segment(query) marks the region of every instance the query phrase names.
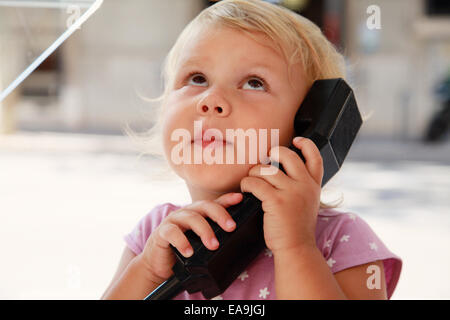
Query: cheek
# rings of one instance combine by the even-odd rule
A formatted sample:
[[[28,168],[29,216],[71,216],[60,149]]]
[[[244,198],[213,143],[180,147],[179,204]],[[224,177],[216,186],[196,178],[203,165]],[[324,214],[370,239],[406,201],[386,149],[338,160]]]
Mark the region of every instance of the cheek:
[[[256,128],[267,128],[267,140],[269,144],[271,141],[271,130],[278,130],[278,145],[287,145],[292,142],[292,138],[294,134],[294,118],[299,106],[295,100],[294,102],[291,96],[290,99],[282,99],[284,98],[269,101],[264,104],[264,108],[254,111],[260,115],[255,118],[253,112],[250,118],[249,127]]]
[[[164,117],[162,124],[162,137],[164,148],[166,149],[167,146],[170,142],[171,134],[173,130],[172,131],[173,124],[170,118],[168,118],[166,117],[168,116]]]
[[[268,150],[277,145],[283,146],[287,146],[291,144],[294,133],[293,126],[293,118],[286,117],[282,119],[277,119],[276,123],[273,121],[264,128],[268,128],[266,136],[267,136],[267,141],[269,148]]]
[[[281,116],[279,120],[279,128],[280,126],[279,135],[280,145],[287,146],[292,144],[292,140],[295,135],[294,125],[294,121],[295,115],[298,109],[298,107],[294,108],[289,108],[289,112],[282,115]]]
[[[172,134],[176,131],[174,130],[179,130],[185,128],[185,125],[184,127],[181,119],[168,111],[163,118],[162,123],[162,131],[161,129],[163,147],[167,158],[169,159],[173,146],[179,142],[177,141],[172,141]]]

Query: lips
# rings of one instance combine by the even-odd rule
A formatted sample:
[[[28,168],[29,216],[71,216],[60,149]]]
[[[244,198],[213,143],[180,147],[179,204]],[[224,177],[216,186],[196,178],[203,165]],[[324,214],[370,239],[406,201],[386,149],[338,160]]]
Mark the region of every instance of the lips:
[[[225,140],[215,140],[213,136],[211,139],[212,140],[200,140],[202,139],[193,140],[192,142],[196,144],[201,144],[203,148],[211,144],[214,144],[214,146],[218,146],[220,145],[224,146],[228,144],[230,144]]]
[[[204,147],[208,146],[209,144],[214,143],[216,147],[217,146],[220,145],[224,145],[231,144],[229,141],[217,138],[214,136],[208,137],[210,138],[205,138],[205,131],[207,131],[207,129],[203,129],[202,132],[202,136],[191,140],[191,143],[200,144]]]

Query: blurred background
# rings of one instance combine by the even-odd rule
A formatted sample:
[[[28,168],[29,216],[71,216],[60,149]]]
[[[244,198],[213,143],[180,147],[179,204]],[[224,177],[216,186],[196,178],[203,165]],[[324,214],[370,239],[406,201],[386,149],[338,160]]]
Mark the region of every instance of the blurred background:
[[[105,0],[98,10],[4,99],[0,103],[0,249],[2,253],[0,268],[0,299],[99,299],[113,276],[125,244],[122,239],[149,210],[162,202],[187,203],[190,198],[183,181],[175,177],[161,175],[164,165],[160,157],[150,155],[139,157],[140,147],[124,133],[123,126],[128,125],[137,132],[143,132],[154,125],[153,105],[140,97],[157,97],[163,90],[160,76],[163,59],[184,27],[202,10],[215,2],[203,0]],[[368,117],[341,170],[328,184],[329,195],[342,194],[344,202],[340,210],[354,212],[367,221],[388,247],[403,259],[403,271],[392,299],[450,299],[450,157],[450,2],[442,0],[271,0],[279,5],[283,5],[315,22],[346,57],[348,69],[348,81],[353,88],[361,111]],[[94,0],[55,1],[0,1],[0,93],[5,91],[12,82],[94,4]]]

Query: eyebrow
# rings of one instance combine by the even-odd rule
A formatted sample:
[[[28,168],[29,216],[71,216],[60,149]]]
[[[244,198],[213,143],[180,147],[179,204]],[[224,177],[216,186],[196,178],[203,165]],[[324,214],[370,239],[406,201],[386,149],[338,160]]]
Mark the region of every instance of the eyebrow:
[[[204,58],[194,57],[185,61],[180,65],[180,69],[183,68],[187,67],[191,65],[199,65],[205,61],[205,60],[209,60],[209,58]],[[254,68],[262,68],[268,70],[268,71],[271,70],[271,65],[268,64],[263,62],[254,62],[256,63],[252,63],[248,64],[249,67]]]

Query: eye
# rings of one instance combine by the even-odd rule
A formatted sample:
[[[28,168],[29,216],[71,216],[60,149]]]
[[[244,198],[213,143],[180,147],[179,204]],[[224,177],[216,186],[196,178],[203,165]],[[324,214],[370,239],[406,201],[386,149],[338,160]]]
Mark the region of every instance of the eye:
[[[251,89],[255,89],[258,91],[264,91],[268,89],[268,86],[264,79],[258,76],[254,75],[250,75],[247,80],[243,87],[246,90],[245,86],[247,83],[249,84]],[[196,71],[190,73],[187,77],[187,82],[190,86],[190,84],[202,86],[207,86],[206,81],[204,76],[200,73]]]
[[[251,87],[255,88],[260,91],[262,90],[263,92],[266,88],[266,85],[264,80],[260,78],[255,76],[250,76],[253,77],[249,79],[246,83],[250,84]],[[245,83],[243,87],[245,90]]]
[[[202,83],[205,78],[199,73],[197,72],[193,72],[188,75],[188,84],[190,84],[190,80],[192,79],[193,83],[197,84],[198,85]]]

